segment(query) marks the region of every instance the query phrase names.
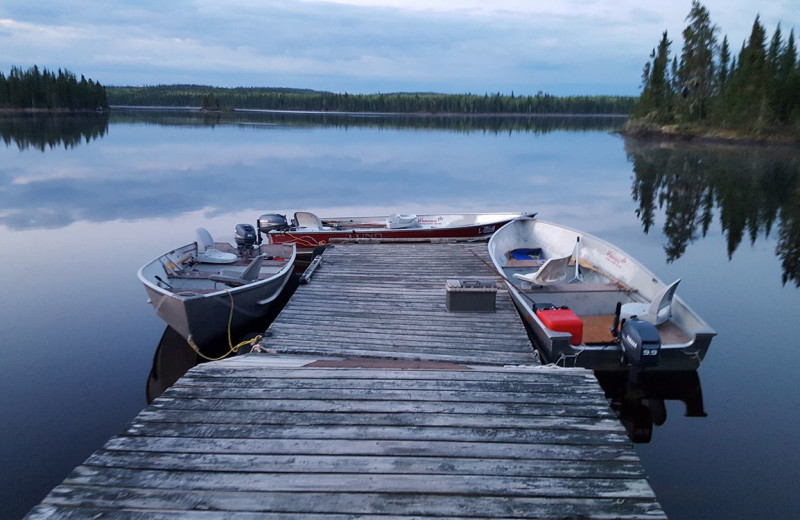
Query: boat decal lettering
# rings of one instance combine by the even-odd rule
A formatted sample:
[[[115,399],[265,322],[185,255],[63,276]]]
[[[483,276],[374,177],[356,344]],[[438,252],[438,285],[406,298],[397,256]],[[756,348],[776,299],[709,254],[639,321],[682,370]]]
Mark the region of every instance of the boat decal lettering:
[[[489,225],[479,228],[479,233],[484,234],[489,234],[494,233],[496,229],[496,225]]]
[[[379,239],[383,238],[383,233],[372,233],[358,232],[356,233],[349,233],[347,236],[348,239],[357,239],[362,238],[375,239]]]
[[[441,226],[444,219],[444,217],[440,216],[438,218],[432,219],[418,218],[417,222],[421,225],[437,226]]]
[[[605,257],[611,264],[621,268],[623,266],[627,263],[627,257],[622,256],[618,256],[614,251],[608,250]]]

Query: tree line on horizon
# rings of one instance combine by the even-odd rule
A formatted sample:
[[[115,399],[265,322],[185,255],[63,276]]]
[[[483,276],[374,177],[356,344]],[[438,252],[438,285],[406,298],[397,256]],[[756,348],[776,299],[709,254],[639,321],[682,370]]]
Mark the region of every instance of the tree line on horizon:
[[[110,104],[122,106],[150,106],[197,107],[213,110],[229,108],[298,111],[457,114],[628,114],[636,98],[628,96],[574,96],[560,97],[540,92],[534,96],[523,96],[495,94],[386,93],[364,94],[335,93],[302,89],[245,87],[232,88],[212,87],[197,85],[158,85],[141,87],[133,86],[112,86],[106,87]]]
[[[72,110],[87,110],[108,109],[108,103],[104,87],[97,81],[86,79],[82,74],[79,81],[75,74],[67,70],[58,69],[56,73],[35,65],[26,70],[13,65],[7,77],[0,71],[0,108],[55,110],[61,109]]]
[[[652,52],[642,74],[642,92],[631,112],[627,127],[632,132],[661,131],[665,126],[676,125],[679,130],[714,130],[756,136],[788,134],[800,137],[800,65],[793,28],[785,38],[779,23],[768,43],[766,29],[757,15],[749,37],[743,44],[737,56],[733,51],[726,35],[719,44],[719,29],[711,20],[709,12],[698,0],[693,0],[691,9],[686,18],[688,25],[682,32],[683,45],[679,55],[671,55],[672,42],[665,30],[658,45]]]

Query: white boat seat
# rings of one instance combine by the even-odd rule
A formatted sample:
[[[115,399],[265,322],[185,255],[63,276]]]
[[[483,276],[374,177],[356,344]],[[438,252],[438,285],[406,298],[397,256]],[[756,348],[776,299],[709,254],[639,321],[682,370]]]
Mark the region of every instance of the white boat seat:
[[[671,316],[671,304],[678,285],[682,280],[678,279],[671,284],[663,289],[651,302],[647,303],[633,302],[622,305],[620,315],[620,319],[628,319],[635,317],[643,321],[646,321],[654,325],[658,325],[667,321]]]
[[[196,239],[198,254],[197,260],[202,263],[223,264],[229,264],[237,261],[237,255],[220,251],[215,248],[215,243],[209,232],[204,228],[201,227],[196,229]]]
[[[298,228],[313,229],[317,230],[328,229],[323,226],[321,219],[315,214],[310,212],[300,211],[294,213],[294,219]]]
[[[386,227],[389,229],[401,229],[413,227],[417,227],[417,215],[413,214],[409,215],[403,215],[395,213],[389,216],[386,220]]]
[[[261,266],[265,255],[257,255],[243,271],[225,270],[221,270],[219,274],[209,276],[209,279],[218,282],[224,283],[231,286],[239,286],[247,284],[257,280],[260,273]]]
[[[521,273],[515,273],[513,276],[518,279],[528,282],[532,284],[541,286],[554,284],[563,281],[567,275],[569,265],[572,255],[564,257],[547,259],[543,265],[535,272],[523,274]]]

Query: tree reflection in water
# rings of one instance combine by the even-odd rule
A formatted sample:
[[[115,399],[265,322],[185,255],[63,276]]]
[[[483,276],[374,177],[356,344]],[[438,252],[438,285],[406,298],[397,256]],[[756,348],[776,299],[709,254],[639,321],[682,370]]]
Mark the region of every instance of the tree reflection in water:
[[[62,147],[69,149],[86,142],[104,137],[108,131],[109,116],[108,112],[94,113],[11,113],[0,118],[0,136],[7,147],[15,144],[21,150],[34,148],[40,151]]]
[[[639,203],[637,212],[646,234],[654,226],[656,210],[663,210],[665,218],[664,231],[667,241],[665,248],[668,261],[674,261],[685,253],[687,246],[708,232],[716,213],[727,242],[728,257],[732,257],[746,235],[753,245],[760,236],[767,237],[777,228],[777,255],[781,260],[784,284],[790,281],[800,288],[800,158],[797,148],[789,145],[780,147],[733,145],[709,146],[674,141],[666,142],[647,141],[625,138],[625,149],[634,171],[632,198]]]

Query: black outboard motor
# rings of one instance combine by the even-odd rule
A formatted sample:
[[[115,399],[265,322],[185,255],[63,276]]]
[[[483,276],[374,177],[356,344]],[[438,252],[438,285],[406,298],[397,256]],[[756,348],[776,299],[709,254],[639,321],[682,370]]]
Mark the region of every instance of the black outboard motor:
[[[240,253],[243,253],[253,249],[257,239],[255,228],[249,224],[236,224],[234,237]]]
[[[624,321],[619,336],[621,346],[625,357],[631,365],[642,367],[654,366],[658,365],[660,358],[661,340],[656,327],[652,324],[633,317]]]
[[[257,219],[258,239],[258,243],[261,244],[262,240],[262,233],[268,233],[271,231],[287,231],[290,227],[285,215],[275,214],[263,214]]]
[[[271,231],[282,231],[290,229],[285,215],[275,214],[262,214],[257,221],[257,225],[259,233],[267,233]]]

